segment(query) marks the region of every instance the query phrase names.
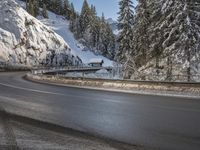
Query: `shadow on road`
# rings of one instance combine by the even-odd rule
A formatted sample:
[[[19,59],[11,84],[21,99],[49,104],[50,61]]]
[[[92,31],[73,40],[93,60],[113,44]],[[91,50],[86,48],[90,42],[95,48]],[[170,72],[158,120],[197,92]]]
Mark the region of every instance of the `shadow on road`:
[[[35,150],[42,150],[46,149],[51,150],[104,150],[144,150],[138,147],[105,139],[98,138],[93,136],[87,135],[81,132],[78,132],[74,130],[51,124],[39,121],[33,119],[7,113],[1,105],[0,108],[0,150],[19,150],[23,149],[30,150],[28,149]]]

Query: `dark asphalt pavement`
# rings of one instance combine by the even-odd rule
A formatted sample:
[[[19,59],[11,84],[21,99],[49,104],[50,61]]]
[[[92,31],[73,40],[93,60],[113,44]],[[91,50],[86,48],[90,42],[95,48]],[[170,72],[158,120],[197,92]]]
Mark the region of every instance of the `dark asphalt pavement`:
[[[92,90],[59,86],[40,84],[27,81],[21,78],[25,74],[23,73],[0,73],[0,105],[8,112],[41,120],[82,131],[96,135],[110,138],[124,142],[137,145],[142,145],[156,149],[167,150],[200,150],[200,99],[154,96],[130,94]]]

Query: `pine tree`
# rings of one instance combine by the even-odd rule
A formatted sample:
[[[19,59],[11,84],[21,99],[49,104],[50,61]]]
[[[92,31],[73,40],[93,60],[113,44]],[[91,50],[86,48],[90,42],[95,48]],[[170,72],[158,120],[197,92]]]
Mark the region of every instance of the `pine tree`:
[[[103,56],[107,57],[111,59],[113,59],[114,55],[115,47],[115,39],[114,35],[110,26],[106,21],[103,13],[100,21],[100,30],[98,34],[99,38],[98,42],[97,43],[97,48],[99,52],[98,53],[103,55]]]
[[[59,6],[58,4],[59,8],[58,12],[61,16],[63,13],[63,1],[62,0],[58,0]]]
[[[101,17],[100,24],[100,29],[99,36],[98,49],[100,52],[100,54],[105,55],[107,53],[106,50],[105,46],[106,38],[106,23],[105,18],[103,12]]]
[[[73,3],[71,3],[71,11],[69,19],[70,21],[70,30],[73,32],[75,32],[76,26],[76,21],[78,17],[78,15],[75,11]]]
[[[41,7],[42,6],[43,8],[43,4],[47,5],[44,3],[44,0],[38,0],[39,6]]]
[[[154,0],[150,1],[148,6],[147,9],[151,11],[148,11],[149,15],[149,17],[148,22],[150,27],[148,30],[148,35],[150,35],[147,43],[149,44],[148,51],[147,55],[150,57],[147,57],[147,61],[153,59],[151,58],[155,58],[156,60],[155,66],[156,70],[156,75],[158,75],[160,74],[160,70],[162,70],[162,66],[160,66],[160,61],[162,57],[163,51],[163,41],[165,37],[164,36],[165,34],[161,27],[160,29],[160,24],[161,24],[164,18],[161,14],[162,14],[162,6],[164,6],[160,3],[155,2],[158,0]]]
[[[134,17],[133,6],[133,2],[130,0],[121,0],[119,3],[120,8],[118,21],[119,23],[118,25],[120,32],[121,30],[118,41],[119,43],[119,48],[117,56],[118,61],[122,62],[120,63],[125,63],[126,60],[128,55],[133,49],[132,41],[133,37],[133,34],[132,29],[134,21],[133,22]]]
[[[65,16],[67,20],[70,20],[71,13],[71,9],[75,9],[74,8],[70,8],[70,5],[69,0],[65,0],[64,2],[63,13],[64,17]]]
[[[73,28],[75,30],[73,32],[76,39],[78,39],[82,36],[81,35],[80,23],[79,19],[80,21],[80,17],[77,13],[76,18],[74,21],[75,21],[74,24],[75,24]]]
[[[39,0],[33,0],[34,13],[34,17],[37,17],[39,14]]]
[[[116,53],[115,48],[116,48],[115,43],[115,35],[114,35],[112,30],[109,24],[107,22],[106,26],[107,40],[108,42],[109,40],[108,45],[108,47],[106,56],[111,59],[114,59],[115,55],[115,51]]]
[[[47,9],[49,10],[50,8],[51,0],[42,0],[42,3],[45,4]],[[39,5],[42,6],[44,5]]]
[[[48,8],[47,6],[48,10],[49,10],[53,12],[56,12],[54,11],[55,7],[54,9],[55,5],[55,0],[46,0],[44,1],[48,1],[48,6],[47,4]],[[46,4],[46,3],[45,2],[45,4]]]
[[[48,18],[48,14],[47,9],[45,4],[43,4],[43,9],[42,13],[44,18]]]
[[[29,12],[29,0],[26,0],[26,11]]]
[[[27,0],[26,3],[26,9],[28,13],[35,17],[37,17],[39,14],[39,0]]]
[[[79,22],[80,26],[80,32],[81,32],[80,34],[83,38],[83,34],[84,35],[87,28],[88,27],[91,20],[92,14],[91,10],[88,4],[87,0],[84,0],[80,16],[79,20],[80,24]]]
[[[51,5],[52,11],[55,13],[59,15],[61,15],[63,11],[63,7],[62,0],[52,0]]]
[[[96,7],[93,5],[91,5],[91,10],[95,17],[96,15],[97,17]]]
[[[187,80],[190,81],[191,79],[192,70],[192,66],[198,62],[199,57],[199,45],[200,35],[199,37],[200,29],[200,25],[198,22],[199,18],[197,13],[200,13],[199,5],[200,7],[200,2],[187,0],[185,1],[178,1],[166,0],[168,1],[163,1],[163,4],[168,5],[162,9],[163,13],[166,17],[166,22],[163,22],[164,27],[163,25],[162,29],[165,33],[165,38],[163,42],[164,50],[164,54],[168,55],[167,56],[168,62],[168,76],[172,76],[173,74],[173,70],[179,70],[181,74],[183,73],[187,75]],[[186,64],[181,69],[175,68],[174,67],[178,67],[180,62],[182,63],[180,64]],[[171,26],[169,27],[171,28],[167,28],[167,25]],[[184,68],[185,66],[186,70]]]
[[[29,1],[28,5],[28,9],[27,9],[29,14],[33,15],[31,16],[36,16],[34,9],[35,11],[34,6],[34,5],[32,1]]]
[[[97,44],[99,40],[99,39],[100,23],[95,11],[92,11],[92,7],[91,10],[89,25],[88,24],[87,29],[85,35],[86,38],[84,39],[87,41],[87,45],[93,49],[96,49],[97,48]],[[92,6],[93,8],[95,7],[93,6]]]
[[[135,18],[134,31],[134,38],[137,38],[132,40],[137,42],[133,43],[134,47],[136,47],[135,50],[137,64],[140,66],[145,65],[147,61],[147,57],[150,43],[149,39],[149,35],[148,31],[150,22],[150,13],[151,13],[149,9],[147,9],[148,7],[148,0],[138,0],[138,5],[136,9],[137,13],[138,12]],[[136,49],[137,47],[137,51]]]

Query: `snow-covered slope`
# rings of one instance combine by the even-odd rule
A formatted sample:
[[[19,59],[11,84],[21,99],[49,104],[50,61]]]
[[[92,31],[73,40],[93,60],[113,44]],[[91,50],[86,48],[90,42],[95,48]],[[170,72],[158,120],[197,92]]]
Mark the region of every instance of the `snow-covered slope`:
[[[57,15],[51,12],[48,12],[49,18],[50,19],[44,19],[44,18],[39,16],[38,19],[46,25],[50,27],[58,34],[63,37],[66,42],[68,43],[72,50],[72,53],[75,54],[75,53],[82,59],[83,63],[87,64],[91,58],[100,58],[104,60],[104,66],[112,66],[113,64],[113,62],[106,58],[102,56],[96,55],[92,52],[88,50],[83,46],[75,39],[73,35],[69,29],[69,21],[68,21],[62,16]]]
[[[57,34],[55,32],[35,18],[30,15],[13,0],[0,0],[0,59],[13,64],[24,64],[29,66],[42,64],[46,63],[47,64],[60,64],[66,63],[75,64],[75,61],[79,60],[74,56],[72,56],[70,48],[63,38]]]

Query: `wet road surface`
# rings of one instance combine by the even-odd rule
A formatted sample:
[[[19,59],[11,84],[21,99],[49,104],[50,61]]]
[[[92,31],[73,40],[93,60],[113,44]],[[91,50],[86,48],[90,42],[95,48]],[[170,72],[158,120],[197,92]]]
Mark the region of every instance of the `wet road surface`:
[[[105,137],[124,142],[136,145],[141,145],[155,149],[172,150],[200,150],[200,99],[153,96],[120,93],[67,87],[41,84],[30,82],[22,79],[23,73],[0,73],[0,104],[6,111],[6,112],[36,119],[81,131],[94,135]]]

